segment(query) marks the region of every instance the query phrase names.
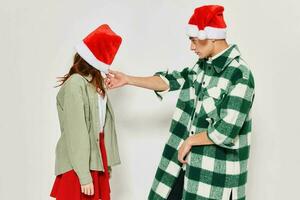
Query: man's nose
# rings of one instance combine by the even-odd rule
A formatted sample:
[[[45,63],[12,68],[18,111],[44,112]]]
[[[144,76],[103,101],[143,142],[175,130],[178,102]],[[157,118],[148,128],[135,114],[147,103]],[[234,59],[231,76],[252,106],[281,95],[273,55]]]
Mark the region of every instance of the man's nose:
[[[190,49],[192,51],[196,50],[195,49],[195,45],[192,43],[191,42]]]

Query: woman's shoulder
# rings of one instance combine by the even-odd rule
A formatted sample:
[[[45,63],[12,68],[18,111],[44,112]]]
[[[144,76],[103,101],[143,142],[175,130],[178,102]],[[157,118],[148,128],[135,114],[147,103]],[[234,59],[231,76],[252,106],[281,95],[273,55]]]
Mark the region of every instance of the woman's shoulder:
[[[81,92],[84,91],[86,86],[88,82],[85,78],[85,77],[77,73],[73,74],[64,82],[62,86],[58,92],[57,97],[57,99],[64,98],[65,96],[65,94],[76,94]]]
[[[82,75],[75,73],[76,74],[72,74],[63,84],[58,92],[57,96],[65,96],[63,95],[67,92],[76,92],[74,93],[81,91],[86,87],[87,83],[87,81]]]
[[[87,84],[87,80],[81,75],[77,73],[74,73],[76,74],[72,74],[66,81],[65,80],[64,87],[79,87],[83,86]]]
[[[80,83],[78,84],[83,83],[85,84],[87,81],[85,77],[77,73],[75,73],[71,75],[66,82],[69,81],[67,82]]]

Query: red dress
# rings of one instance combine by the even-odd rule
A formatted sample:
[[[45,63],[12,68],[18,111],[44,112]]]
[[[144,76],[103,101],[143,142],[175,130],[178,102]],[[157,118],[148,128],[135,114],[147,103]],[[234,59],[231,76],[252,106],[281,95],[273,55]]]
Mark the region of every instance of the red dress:
[[[56,198],[56,200],[110,200],[110,194],[109,175],[107,159],[106,151],[104,143],[104,133],[100,133],[100,149],[102,157],[104,169],[104,172],[95,171],[91,170],[91,175],[93,180],[94,188],[94,195],[86,195],[81,192],[81,186],[77,175],[73,169],[67,172],[57,176],[56,177],[50,196]]]

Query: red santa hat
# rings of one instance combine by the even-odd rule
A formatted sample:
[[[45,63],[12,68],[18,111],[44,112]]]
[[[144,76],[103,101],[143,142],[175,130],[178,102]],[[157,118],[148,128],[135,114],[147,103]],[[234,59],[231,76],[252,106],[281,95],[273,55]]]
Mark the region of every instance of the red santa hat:
[[[108,75],[108,69],[113,61],[116,54],[122,41],[121,37],[112,31],[108,24],[103,24],[96,29],[83,39],[75,48],[79,55],[87,62],[92,66]]]
[[[226,37],[226,26],[227,28],[223,15],[224,7],[219,5],[206,5],[195,9],[194,12],[189,21],[187,29],[187,35],[190,37],[196,37],[200,39],[200,40],[211,39],[225,39]]]

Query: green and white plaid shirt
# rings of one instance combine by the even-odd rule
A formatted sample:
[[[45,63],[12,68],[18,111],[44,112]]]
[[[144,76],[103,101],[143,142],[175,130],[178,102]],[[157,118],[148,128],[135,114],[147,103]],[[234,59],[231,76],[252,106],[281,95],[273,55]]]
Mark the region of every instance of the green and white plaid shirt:
[[[167,198],[182,167],[186,169],[184,183],[183,200],[228,200],[231,192],[234,200],[240,200],[245,199],[245,185],[247,181],[247,162],[249,157],[249,153],[251,133],[251,109],[254,98],[254,79],[252,73],[242,58],[236,45],[232,45],[211,59],[200,59],[195,66],[189,68],[185,68],[181,71],[174,71],[170,73],[167,71],[154,73],[168,83],[170,91],[180,90],[179,98],[176,105],[176,109],[173,116],[170,129],[171,135],[164,149],[163,153],[148,199],[151,200],[162,200]],[[209,137],[215,145],[193,146],[187,157],[188,163],[185,167],[177,160],[178,150],[183,141],[193,134],[197,134],[206,130]],[[159,98],[162,99],[161,92],[155,91]]]

